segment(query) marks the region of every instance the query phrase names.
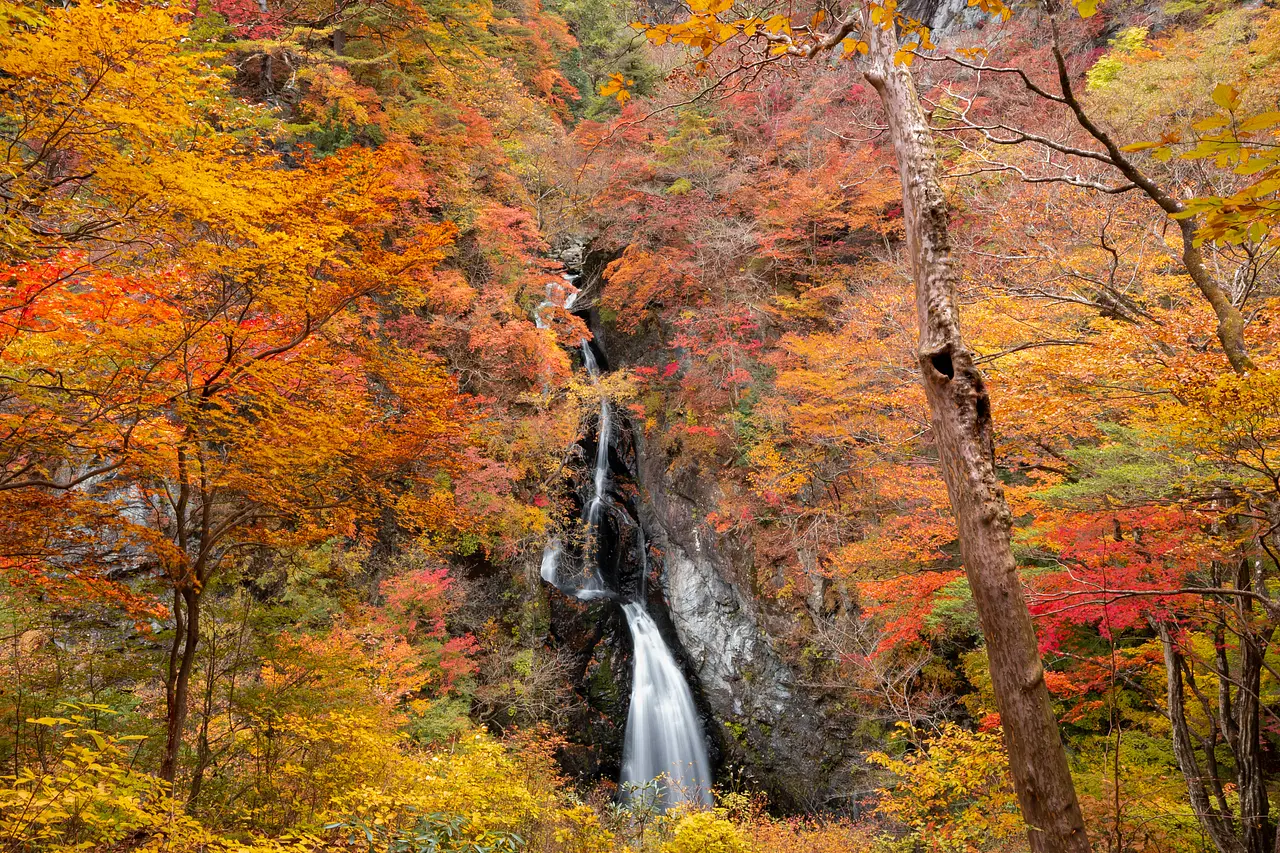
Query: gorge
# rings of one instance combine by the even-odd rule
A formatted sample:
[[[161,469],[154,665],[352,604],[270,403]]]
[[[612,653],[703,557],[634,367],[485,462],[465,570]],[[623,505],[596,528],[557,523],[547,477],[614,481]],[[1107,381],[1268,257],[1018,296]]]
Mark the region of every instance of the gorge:
[[[611,404],[603,394],[595,427],[596,451],[589,481],[590,493],[582,497],[583,511],[579,535],[569,539],[578,543],[577,551],[566,554],[560,537],[552,537],[543,553],[540,574],[545,582],[580,601],[619,600],[624,579],[613,572],[613,589],[606,585],[599,558],[627,546],[616,541],[604,542],[602,536],[633,527],[637,577],[628,579],[627,588],[635,591],[635,599],[620,602],[631,637],[633,669],[619,784],[623,798],[633,797],[653,787],[653,798],[663,809],[685,802],[709,804],[712,779],[705,738],[688,683],[647,609],[648,554],[643,528],[637,518],[628,518],[626,524],[601,525],[602,516],[625,511],[610,493],[610,457],[614,454]],[[592,382],[598,385],[601,370],[590,340],[581,342],[582,364]],[[566,312],[575,309],[580,290],[568,293],[556,283],[548,284],[548,299],[558,298]],[[563,578],[560,566],[567,555],[581,565],[580,571]],[[571,288],[579,276],[566,274],[565,279]]]
[[[695,522],[692,503],[674,493],[670,474],[638,438],[625,414],[618,412],[603,392],[593,424],[569,456],[590,462],[565,480],[578,485],[569,496],[577,509],[563,530],[550,536],[541,556],[539,577],[562,595],[595,608],[621,608],[627,629],[623,638],[610,636],[611,628],[592,634],[575,654],[588,657],[594,644],[629,640],[629,673],[618,677],[622,687],[631,682],[620,757],[620,784],[624,796],[659,779],[660,802],[665,806],[689,799],[706,802],[712,781],[710,751],[724,768],[748,773],[782,802],[815,807],[849,774],[846,739],[836,736],[811,696],[795,686],[795,676],[776,653],[755,612],[731,579],[734,571],[715,549],[713,533]],[[580,239],[560,254],[570,270],[546,286],[547,298],[535,311],[535,323],[548,329],[542,312],[558,306],[580,318],[592,336],[579,345],[582,367],[593,389],[599,389],[603,365],[611,364],[604,341],[617,338],[630,355],[636,344],[623,341],[601,321],[596,308],[602,292],[604,259]],[[597,613],[602,625],[617,624]]]

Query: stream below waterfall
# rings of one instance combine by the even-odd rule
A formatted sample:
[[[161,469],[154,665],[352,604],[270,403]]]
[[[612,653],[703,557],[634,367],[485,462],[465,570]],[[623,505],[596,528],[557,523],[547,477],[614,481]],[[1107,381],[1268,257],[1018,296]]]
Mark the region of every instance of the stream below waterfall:
[[[620,602],[633,645],[633,675],[624,740],[620,788],[622,799],[656,799],[657,808],[665,809],[682,802],[710,803],[711,770],[704,734],[690,686],[646,605],[647,546],[640,524],[635,524],[640,576],[634,599]],[[596,428],[596,446],[589,494],[583,499],[581,571],[564,571],[567,544],[555,536],[546,545],[539,568],[542,579],[566,595],[585,602],[606,599],[621,600],[622,596],[605,581],[597,559],[606,527],[602,522],[604,515],[623,511],[610,496],[610,449],[614,440],[613,415],[608,398],[602,394]],[[567,287],[555,281],[547,286],[547,301],[540,305],[535,318],[539,327],[545,328],[540,312],[560,300],[565,310],[574,312],[579,293],[574,287],[576,276],[564,275]],[[590,339],[581,342],[582,363],[592,382],[598,385],[602,370]]]

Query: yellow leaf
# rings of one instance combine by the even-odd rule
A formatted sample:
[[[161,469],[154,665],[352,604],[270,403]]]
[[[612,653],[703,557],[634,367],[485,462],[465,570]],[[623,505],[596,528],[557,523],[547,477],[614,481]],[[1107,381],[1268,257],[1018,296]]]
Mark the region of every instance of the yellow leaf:
[[[1240,92],[1229,85],[1219,83],[1214,89],[1212,93],[1212,101],[1223,109],[1230,110],[1234,109],[1238,103]]]
[[[1280,125],[1280,112],[1271,111],[1259,114],[1246,119],[1240,123],[1240,130],[1244,132],[1252,132],[1273,127]]]
[[[1206,118],[1191,125],[1193,128],[1200,131],[1207,131],[1223,127],[1229,123],[1229,119],[1227,116],[1217,115]]]

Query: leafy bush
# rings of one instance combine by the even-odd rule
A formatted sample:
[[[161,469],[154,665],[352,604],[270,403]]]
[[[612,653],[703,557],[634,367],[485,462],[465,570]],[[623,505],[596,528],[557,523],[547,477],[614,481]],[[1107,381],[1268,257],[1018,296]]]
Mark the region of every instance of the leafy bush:
[[[885,768],[898,778],[896,784],[881,790],[877,812],[902,826],[909,849],[915,849],[916,842],[928,840],[930,848],[939,851],[975,851],[999,849],[1000,842],[1024,835],[1025,830],[1008,777],[1008,760],[999,731],[968,731],[953,723],[944,723],[926,743],[926,750],[900,759],[876,752],[868,756],[868,762]]]
[[[671,839],[662,845],[662,853],[747,853],[747,844],[734,824],[729,821],[722,810],[711,810],[687,813],[678,817],[673,827]]]

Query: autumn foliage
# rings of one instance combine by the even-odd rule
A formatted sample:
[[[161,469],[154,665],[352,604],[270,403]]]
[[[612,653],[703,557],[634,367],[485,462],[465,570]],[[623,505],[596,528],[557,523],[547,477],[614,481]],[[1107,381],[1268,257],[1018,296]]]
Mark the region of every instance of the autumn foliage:
[[[580,0],[290,0],[43,4],[0,1],[0,676],[0,844],[7,850],[308,851],[362,849],[466,851],[1014,851],[1023,840],[988,669],[915,362],[916,327],[900,189],[856,36],[814,62],[792,61],[832,23],[824,10],[693,2],[677,11]],[[914,70],[946,171],[963,327],[992,388],[997,470],[1015,517],[1015,547],[1077,787],[1095,843],[1112,851],[1270,851],[1277,819],[1280,364],[1277,271],[1280,21],[1273,9],[1204,2],[1081,4],[1073,15],[1021,10],[983,1],[944,40],[911,18],[899,58]],[[611,397],[652,471],[687,488],[699,536],[718,550],[787,663],[840,727],[856,789],[802,814],[781,814],[727,758],[714,808],[658,814],[619,804],[600,765],[570,779],[581,731],[554,729],[591,700],[573,687],[581,656],[554,633],[536,561],[549,534],[572,523],[564,485],[601,394]],[[586,234],[590,310],[565,311],[558,246]],[[574,352],[595,332],[608,344],[612,371],[595,386],[574,370]],[[1227,352],[1223,327],[1236,315],[1240,352]]]

